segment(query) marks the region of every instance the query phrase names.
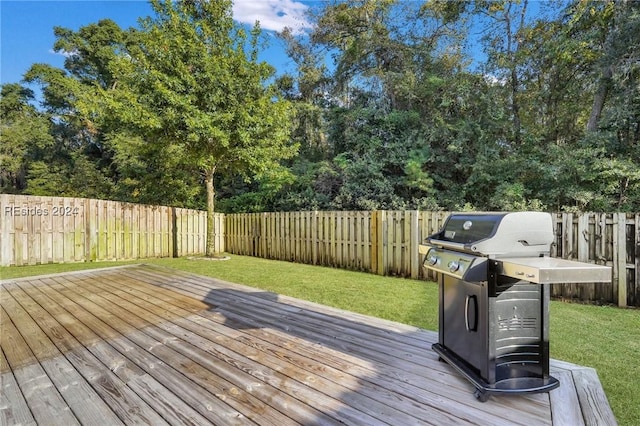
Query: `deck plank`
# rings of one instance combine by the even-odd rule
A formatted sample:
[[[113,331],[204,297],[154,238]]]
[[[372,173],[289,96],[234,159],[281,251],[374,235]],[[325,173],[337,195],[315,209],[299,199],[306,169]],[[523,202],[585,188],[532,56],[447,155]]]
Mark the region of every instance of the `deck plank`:
[[[0,351],[0,424],[8,424],[35,425],[35,420],[21,391],[14,375],[10,368],[3,351]]]
[[[0,344],[16,380],[33,416],[37,423],[44,424],[53,420],[61,424],[74,425],[79,423],[62,396],[14,325],[4,308],[4,302],[6,298],[3,293],[1,300],[3,305],[0,309]]]
[[[152,377],[159,383],[171,389],[174,394],[179,396],[184,402],[213,424],[239,425],[252,423],[201,386],[185,378],[181,372],[161,361],[153,354],[135,343],[127,336],[121,334],[81,305],[68,298],[54,287],[59,286],[58,277],[50,277],[42,280],[41,290],[99,336],[121,354],[126,357],[126,363],[130,363]],[[118,371],[123,364],[119,363],[114,367]]]
[[[336,423],[309,405],[312,401],[321,406],[321,394],[305,398],[305,389],[289,382],[285,377],[281,377],[270,386],[265,386],[254,379],[252,373],[262,378],[275,376],[273,372],[264,371],[263,365],[243,358],[239,353],[230,354],[217,350],[214,343],[170,322],[174,315],[169,315],[167,319],[155,314],[153,305],[136,298],[129,298],[127,293],[115,287],[110,287],[103,282],[93,284],[93,290],[100,289],[99,296],[113,304],[112,309],[120,313],[121,318],[130,318],[134,316],[145,323],[144,330],[147,334],[200,365],[237,388],[246,390],[248,395],[255,395],[259,401],[269,399],[274,412],[287,411],[287,415],[301,423],[307,423],[310,419],[321,420],[324,424]],[[261,418],[268,417],[267,406],[263,408],[253,407],[253,411],[266,410],[260,414]],[[294,385],[292,392],[299,400],[288,395],[283,391]],[[90,298],[94,298],[88,289],[77,290]],[[327,408],[334,409],[342,404],[338,401],[334,401]],[[155,310],[159,314],[167,312],[162,308]],[[131,283],[122,279],[118,283],[126,283],[128,287]],[[307,404],[298,404],[300,399]],[[348,405],[341,408],[348,411]],[[138,304],[133,303],[128,300],[135,300]]]
[[[176,344],[176,338],[163,330],[152,320],[144,319],[144,311],[135,313],[130,310],[130,302],[124,299],[113,300],[107,290],[101,290],[98,283],[90,290],[74,283],[64,283],[67,293],[86,308],[108,321],[110,325],[127,333],[132,340],[156,355],[162,362],[177,367],[183,374],[202,386],[239,411],[247,418],[275,424],[282,424],[290,421],[289,417],[261,400],[270,398],[277,402],[283,396],[278,389],[267,386],[255,386],[253,392],[250,391],[252,382],[249,376],[237,368],[229,368],[218,360],[207,356],[186,340]],[[128,329],[141,330],[131,332]],[[299,420],[304,423],[304,418]]]
[[[73,413],[80,423],[89,424],[97,424],[102,422],[115,425],[123,423],[108,406],[87,380],[58,349],[54,343],[33,318],[37,313],[33,307],[27,312],[26,308],[16,299],[10,285],[7,286],[1,304],[40,364],[55,385]],[[44,325],[55,337],[61,331],[53,324]],[[99,369],[93,369],[92,374],[101,374]]]
[[[154,339],[148,335],[144,329],[150,325],[135,317],[126,318],[131,322],[126,321],[120,317],[126,314],[120,310],[118,306],[108,303],[97,294],[79,291],[78,287],[60,278],[51,278],[54,283],[49,286],[88,313],[89,312],[107,326],[119,333],[135,346],[126,354],[133,356],[133,360],[148,373],[179,394],[189,398],[192,404],[197,404],[199,413],[206,417],[210,416],[217,423],[235,423],[242,424],[251,423],[242,411],[250,411],[246,407],[255,408],[257,413],[263,414],[259,402],[254,399],[245,400],[242,395],[235,395],[237,389],[231,384],[225,383],[218,377],[208,374],[203,368],[193,361],[176,353],[166,346],[163,341]],[[245,408],[241,411],[229,405],[228,401],[235,401],[235,407]]]
[[[96,322],[91,322],[85,325],[59,304],[50,295],[52,291],[38,280],[19,283],[20,288],[42,307],[63,326],[66,331],[89,351],[125,383],[141,375],[145,374],[143,370],[127,360],[123,355],[99,336],[94,330],[100,328],[100,324]],[[109,338],[116,338],[116,334],[112,334]],[[110,335],[103,330],[103,335]]]
[[[610,408],[605,394],[601,386],[596,371],[590,367],[572,371],[573,379],[577,384],[578,396],[586,426],[615,426],[617,422],[613,413]]]
[[[160,415],[143,401],[116,375],[110,370],[84,346],[69,333],[52,315],[20,288],[16,287],[6,289],[28,312],[57,348],[90,385],[101,399],[98,410],[95,406],[88,406],[94,416],[99,416],[106,424],[148,424],[161,425],[166,423]],[[106,359],[106,365],[114,365],[114,359]]]
[[[51,414],[58,411],[69,416],[56,418],[59,424],[86,422],[91,413],[76,413],[79,402],[88,399],[105,411],[101,414],[125,423],[192,425],[212,424],[311,425],[349,424],[356,425],[488,424],[497,425],[567,425],[616,424],[594,370],[552,359],[551,370],[561,382],[560,388],[547,394],[492,397],[484,404],[473,397],[473,387],[433,353],[431,346],[437,339],[437,333],[234,284],[156,266],[141,265],[1,281],[2,318],[2,404],[0,410],[2,424],[50,424]],[[54,368],[65,370],[71,379],[59,377]]]
[[[165,419],[172,425],[204,425],[211,422],[191,407],[170,389],[164,386],[148,374],[144,374],[133,378],[126,384],[152,407]]]
[[[581,411],[578,397],[576,391],[573,376],[570,371],[554,371],[553,376],[560,381],[560,385],[557,389],[550,393],[550,397],[552,417],[554,426],[584,426],[585,424]]]
[[[214,290],[216,296],[205,300],[211,303],[218,303],[222,308],[217,309],[227,320],[231,317],[240,323],[239,327],[247,329],[263,329],[270,327],[269,332],[280,328],[282,336],[271,340],[277,341],[290,334],[313,341],[326,347],[338,349],[337,353],[343,358],[348,354],[353,356],[349,361],[355,365],[366,358],[366,364],[373,365],[374,377],[392,370],[381,381],[387,386],[397,383],[397,376],[402,377],[401,383],[411,383],[418,387],[422,395],[434,389],[432,380],[442,380],[442,387],[437,388],[436,396],[420,400],[421,404],[432,402],[432,407],[442,409],[443,405],[451,404],[451,412],[464,416],[467,412],[467,405],[482,410],[492,410],[486,405],[481,403],[472,397],[472,387],[460,377],[451,375],[448,366],[438,361],[436,357],[424,343],[423,339],[412,338],[413,333],[405,335],[404,342],[399,338],[391,344],[376,344],[372,345],[368,342],[375,338],[381,339],[379,330],[373,330],[374,337],[363,338],[355,344],[350,328],[346,324],[337,331],[334,322],[342,320],[334,315],[317,320],[309,329],[312,314],[296,309],[297,312],[284,318],[280,311],[287,308],[278,309],[278,303],[265,299],[263,292],[258,293],[252,289],[248,292],[259,300],[251,300],[253,296],[227,291]],[[510,405],[515,411],[509,420],[512,424],[532,422],[540,424],[546,417],[550,424],[550,416],[548,412],[548,398],[546,403],[532,405],[528,399],[540,402],[541,395],[527,397],[502,399],[501,403]],[[178,291],[193,291],[188,281],[183,278],[174,289]],[[247,318],[251,318],[256,322],[252,325],[241,325]],[[197,298],[206,297],[206,293],[190,293]],[[416,395],[416,387],[406,392],[410,395]],[[393,372],[395,366],[401,360],[402,367]],[[417,343],[417,348],[407,344],[406,340]],[[281,313],[276,315],[269,312],[270,309]],[[352,328],[365,327],[356,323]],[[448,397],[443,403],[442,392]],[[450,392],[450,386],[459,388]],[[155,277],[156,285],[162,286]],[[374,319],[366,319],[370,324]],[[462,406],[466,410],[458,410]],[[296,350],[297,346],[290,350]]]

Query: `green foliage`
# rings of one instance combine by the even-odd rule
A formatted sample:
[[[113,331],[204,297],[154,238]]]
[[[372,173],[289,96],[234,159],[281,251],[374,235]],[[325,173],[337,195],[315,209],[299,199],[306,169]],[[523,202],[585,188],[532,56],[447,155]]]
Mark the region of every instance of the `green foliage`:
[[[17,84],[2,85],[0,97],[0,138],[2,142],[0,146],[0,190],[4,193],[20,192],[26,187],[27,179],[26,173],[32,162],[40,152],[47,149],[53,145],[53,139],[50,133],[50,125],[45,116],[39,113],[30,103],[33,99],[33,92]]]
[[[316,24],[308,36],[285,29],[279,36],[297,69],[283,75],[257,59],[261,42],[259,25],[249,31],[232,21],[231,2],[153,0],[155,15],[142,20],[140,28],[124,30],[108,19],[74,30],[56,27],[54,50],[68,56],[63,70],[35,63],[25,75],[25,81],[43,86],[43,109],[33,108],[33,95],[19,85],[3,86],[0,184],[5,192],[93,196],[147,203],[214,209],[215,196],[222,211],[402,208],[503,210],[538,209],[558,210],[637,211],[640,207],[640,66],[640,3],[581,0],[541,3],[541,15],[531,16],[531,0],[449,2],[441,1],[416,2],[355,0],[317,4],[309,16]],[[483,47],[488,60],[470,67],[468,27],[484,28]]]
[[[157,16],[141,20],[142,29],[109,63],[108,69],[117,84],[109,85],[96,84],[81,100],[79,107],[84,114],[95,119],[98,125],[107,125],[115,118],[119,125],[118,133],[125,133],[124,137],[112,134],[117,159],[127,157],[125,162],[120,161],[121,169],[133,171],[127,184],[140,187],[143,193],[149,193],[148,176],[143,170],[156,163],[163,170],[185,170],[200,173],[205,183],[208,215],[212,221],[215,195],[214,178],[218,175],[242,175],[248,177],[264,174],[279,167],[279,160],[292,157],[296,153],[297,145],[289,143],[290,104],[279,97],[275,87],[267,83],[274,71],[266,62],[257,62],[259,26],[255,26],[249,39],[243,28],[236,25],[231,17],[231,1],[183,1],[155,0],[151,3]],[[187,176],[173,172],[167,184],[182,189],[194,181]],[[214,255],[211,225],[207,255]]]
[[[184,157],[177,146],[148,143],[140,137],[121,131],[105,134],[105,143],[113,153],[113,167],[119,178],[113,192],[117,199],[124,199],[128,201],[146,204],[158,204],[192,208],[203,208],[205,195],[201,187],[197,168],[184,162]]]
[[[123,34],[113,22],[107,20],[81,28],[77,33],[57,26],[53,31],[58,38],[53,50],[67,54],[64,70],[41,64],[34,64],[25,75],[25,81],[42,86],[44,114],[49,120],[49,134],[53,142],[33,155],[27,174],[28,179],[24,193],[33,194],[117,199],[131,201],[127,196],[117,196],[118,176],[113,174],[112,163],[112,153],[104,139],[104,133],[99,131],[92,122],[78,115],[77,102],[89,93],[93,84],[111,84],[113,80],[105,73],[109,60],[114,57],[120,38],[116,34]]]
[[[428,204],[434,193],[429,173],[423,168],[424,160],[430,156],[430,150],[424,138],[424,132],[418,114],[414,112],[394,111],[386,115],[374,108],[353,108],[349,110],[335,109],[334,114],[340,115],[339,126],[333,128],[330,137],[335,142],[336,150],[340,152],[333,162],[339,167],[342,180],[342,185],[332,203],[336,208],[350,210],[393,209],[416,208],[420,205]]]
[[[637,67],[627,66],[624,80],[615,77],[612,93],[626,94],[604,107],[600,124],[602,130],[593,136],[584,135],[601,67],[611,56],[634,58],[635,31],[623,34],[619,28],[637,29],[637,7],[628,5],[625,16],[612,3],[570,2],[567,14],[559,13],[556,20],[528,18],[526,2],[429,2],[410,18],[409,10],[394,2],[354,1],[332,4],[321,9],[311,44],[324,45],[335,52],[334,102],[339,108],[326,108],[327,143],[333,154],[333,168],[341,175],[329,206],[336,208],[412,208],[419,205],[433,208],[460,209],[470,205],[478,209],[543,209],[632,210],[638,208],[638,122]],[[485,44],[490,60],[483,69],[494,73],[492,79],[464,71],[464,57],[444,53],[456,50],[457,37],[451,37],[460,19],[473,19],[479,15],[492,31]],[[400,37],[402,31],[389,16],[415,31],[411,37]],[[418,118],[394,127],[395,117],[414,115]],[[391,45],[395,59],[392,65],[382,60]],[[606,46],[607,36],[615,45],[615,50]],[[421,22],[423,26],[412,26],[409,22]]]
[[[127,47],[127,54],[119,56],[111,68],[119,80],[118,88],[111,90],[98,89],[97,93],[104,96],[105,101],[89,99],[87,105],[99,107],[103,116],[113,115],[134,134],[144,136],[148,143],[179,146],[184,152],[185,159],[202,171],[233,172],[261,172],[275,165],[274,159],[293,155],[295,148],[286,145],[287,129],[280,124],[288,120],[288,103],[275,99],[276,94],[265,82],[274,72],[266,63],[254,61],[257,55],[255,35],[249,42],[253,49],[249,53],[245,52],[246,37],[242,28],[236,28],[231,18],[229,2],[168,2],[153,1],[157,17],[143,21],[143,30],[136,45]],[[135,98],[139,100],[132,106],[130,100]]]
[[[237,176],[228,176],[220,180],[219,186],[222,190],[219,192],[220,200],[217,204],[219,210],[226,213],[259,212],[270,211],[279,197],[279,192],[287,185],[291,185],[294,180],[294,176],[288,169],[281,167],[278,167],[264,171],[251,180]]]
[[[45,196],[60,196],[102,199],[107,199],[112,192],[112,182],[90,161],[80,153],[75,153],[72,158],[67,161],[55,163],[48,161],[35,161],[30,165],[28,173],[28,184],[24,192],[25,194]]]

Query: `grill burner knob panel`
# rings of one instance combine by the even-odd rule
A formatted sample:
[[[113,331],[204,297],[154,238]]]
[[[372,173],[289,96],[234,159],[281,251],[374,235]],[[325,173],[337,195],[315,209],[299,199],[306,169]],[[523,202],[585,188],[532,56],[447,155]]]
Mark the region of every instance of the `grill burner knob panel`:
[[[423,264],[424,267],[435,272],[442,273],[461,278],[469,273],[477,262],[485,260],[484,258],[468,254],[432,247],[424,251],[425,257]]]

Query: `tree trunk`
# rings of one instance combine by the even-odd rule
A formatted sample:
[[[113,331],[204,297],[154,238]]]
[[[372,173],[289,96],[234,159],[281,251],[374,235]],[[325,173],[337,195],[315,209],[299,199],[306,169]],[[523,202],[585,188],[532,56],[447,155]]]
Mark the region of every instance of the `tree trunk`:
[[[598,83],[599,87],[595,95],[590,116],[586,128],[586,132],[593,132],[597,131],[601,116],[606,100],[608,94],[612,86],[614,69],[612,63],[615,57],[619,59],[619,54],[616,50],[615,39],[621,35],[618,27],[620,19],[624,15],[627,8],[627,0],[614,2],[614,15],[611,23],[611,27],[608,28],[602,55],[602,59],[606,61],[602,68],[602,73]],[[606,3],[611,3],[611,0]]]
[[[214,257],[218,254],[215,242],[214,210],[215,204],[215,195],[214,182],[215,168],[214,168],[205,172],[205,181],[207,196],[207,231],[206,248],[205,257]]]
[[[519,89],[519,81],[516,67],[515,63],[512,63],[511,76],[511,106],[513,117],[514,143],[519,146],[521,145],[522,137],[519,100],[518,101]]]
[[[508,8],[504,16],[506,26],[507,38],[507,52],[509,56],[511,99],[511,108],[513,119],[514,142],[517,146],[521,144],[522,136],[519,99],[519,82],[517,57],[517,53],[520,48],[520,35],[524,28],[525,24],[525,17],[529,1],[525,0],[520,11],[519,27],[514,31],[512,19],[517,17],[511,15],[511,9],[515,2],[509,2]]]
[[[610,65],[604,69],[599,88],[595,96],[586,130],[589,132],[595,132],[598,128],[598,126],[605,102],[611,83],[613,75],[613,67]]]

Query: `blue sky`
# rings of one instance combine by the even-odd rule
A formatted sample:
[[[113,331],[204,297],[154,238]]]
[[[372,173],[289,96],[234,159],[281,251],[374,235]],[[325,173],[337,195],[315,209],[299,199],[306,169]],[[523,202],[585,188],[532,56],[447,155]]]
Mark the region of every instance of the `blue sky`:
[[[147,0],[85,0],[81,1],[63,0],[34,1],[28,0],[0,0],[0,84],[20,82],[24,73],[35,63],[47,63],[62,69],[64,62],[64,55],[52,51],[54,42],[53,27],[60,26],[76,30],[82,26],[97,22],[101,19],[110,18],[123,28],[136,27],[138,18],[154,14]],[[276,67],[278,75],[287,70],[293,70],[293,62],[285,55],[282,42],[273,36],[274,31],[280,31],[286,26],[302,29],[311,27],[305,17],[305,10],[310,6],[317,5],[320,0],[234,0],[234,18],[239,22],[251,25],[258,19],[269,40],[269,47],[264,50],[260,59],[266,60]],[[472,40],[471,53],[476,60],[481,60],[484,56],[477,41],[484,28],[480,25],[475,27],[471,35]],[[542,13],[539,1],[529,1],[529,16],[534,17]]]
[[[78,1],[54,1],[0,0],[0,84],[20,82],[24,73],[35,63],[46,63],[62,68],[64,63],[64,56],[52,51],[54,42],[53,27],[60,26],[76,30],[82,26],[97,22],[101,19],[110,18],[123,28],[137,27],[137,18],[152,15],[153,11],[147,1],[90,0]],[[238,22],[252,24],[258,19],[267,34],[280,30],[285,26],[298,27],[309,26],[304,17],[304,12],[310,1],[287,0],[234,0],[234,17]],[[292,64],[284,53],[282,42],[270,36],[270,47],[264,51],[262,59],[272,63],[280,72]]]

